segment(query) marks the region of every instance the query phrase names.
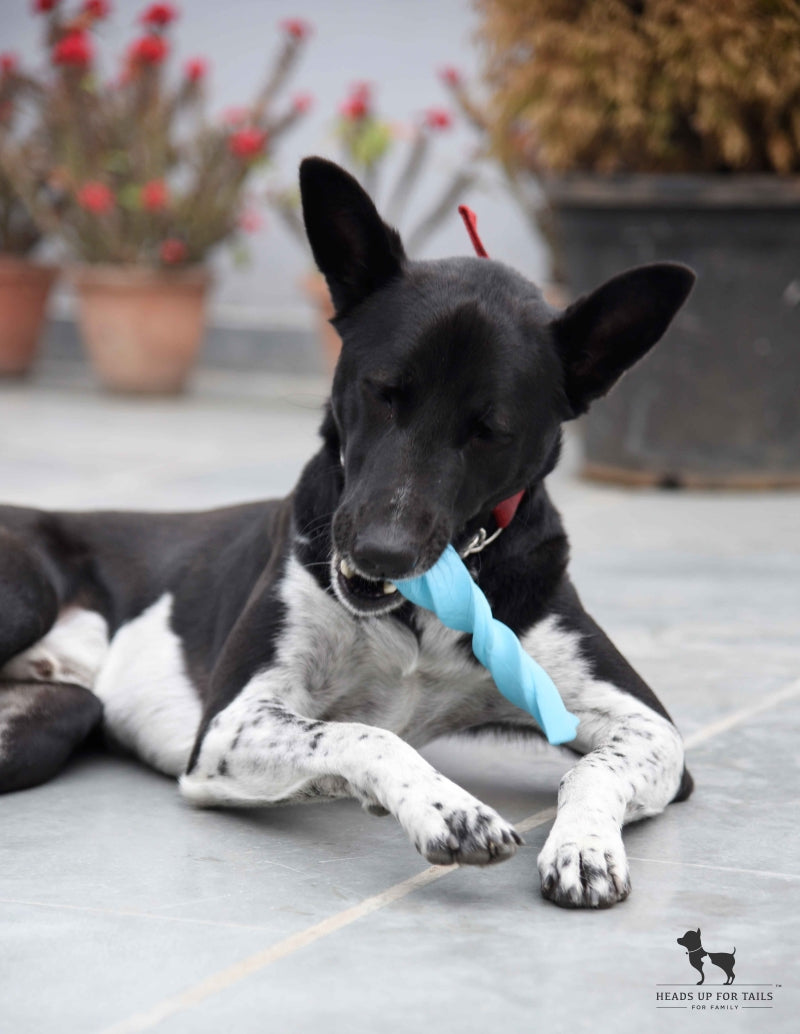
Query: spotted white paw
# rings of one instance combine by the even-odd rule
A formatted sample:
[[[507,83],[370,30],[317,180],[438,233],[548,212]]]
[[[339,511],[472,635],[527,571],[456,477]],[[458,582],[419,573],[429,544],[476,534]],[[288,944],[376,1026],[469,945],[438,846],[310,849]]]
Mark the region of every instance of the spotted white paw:
[[[615,828],[606,832],[582,832],[571,824],[559,824],[558,818],[538,858],[538,867],[541,879],[541,889],[544,897],[563,907],[606,908],[625,899],[631,891],[629,871],[621,836]]]
[[[435,864],[488,865],[510,858],[523,841],[511,825],[490,808],[455,785],[439,777],[441,781],[436,784],[432,794],[426,793],[404,803],[398,817],[418,851],[429,861]]]

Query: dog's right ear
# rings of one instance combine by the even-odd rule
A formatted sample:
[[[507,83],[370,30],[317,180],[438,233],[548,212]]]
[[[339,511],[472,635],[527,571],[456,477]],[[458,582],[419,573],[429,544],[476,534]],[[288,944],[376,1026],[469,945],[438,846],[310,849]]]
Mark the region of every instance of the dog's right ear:
[[[401,273],[405,255],[399,234],[383,222],[369,196],[351,175],[334,163],[318,157],[305,158],[300,166],[300,185],[306,233],[318,268],[325,276],[337,316],[343,314],[374,291]]]

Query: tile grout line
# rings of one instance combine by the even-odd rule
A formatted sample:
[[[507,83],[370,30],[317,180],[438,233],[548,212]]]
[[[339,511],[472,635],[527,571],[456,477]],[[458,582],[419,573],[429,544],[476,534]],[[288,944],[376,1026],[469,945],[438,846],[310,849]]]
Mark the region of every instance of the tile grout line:
[[[703,743],[717,735],[730,729],[741,723],[794,697],[800,695],[800,677],[780,689],[768,694],[753,704],[732,713],[714,722],[710,723],[684,739],[685,748],[690,749]]]
[[[682,862],[666,859],[650,858],[628,854],[628,860],[646,863],[679,866],[713,871],[774,878],[792,881],[800,881],[800,875],[773,871],[709,865],[702,863]]]
[[[100,1034],[132,1034],[151,1029],[170,1016],[189,1008],[275,962],[432,883],[458,869],[458,865],[430,867],[412,877],[393,886],[282,940],[273,945],[213,974],[186,991],[163,1000],[151,1009],[104,1029]],[[524,833],[548,822],[555,816],[556,808],[551,806],[538,812],[515,824],[517,831]]]
[[[252,974],[324,937],[328,936],[379,909],[445,876],[459,866],[432,866],[414,876],[321,921],[282,940],[273,945],[213,974],[186,991],[163,1000],[151,1009],[104,1029],[100,1034],[132,1034],[151,1029],[172,1015],[196,1005],[212,995],[224,990]]]
[[[169,1017],[192,1007],[259,971],[323,938],[328,936],[434,882],[457,870],[459,865],[429,867],[416,875],[323,920],[205,978],[185,991],[164,999],[148,1010],[102,1029],[98,1034],[136,1034],[153,1028]],[[684,740],[687,749],[698,745],[741,724],[751,718],[800,694],[800,678],[767,696],[757,703],[733,712],[727,716],[700,729]],[[556,807],[548,807],[514,824],[518,832],[528,832],[555,817]]]
[[[249,924],[218,920],[209,920],[192,917],[183,917],[132,909],[103,908],[65,903],[35,901],[35,900],[0,897],[0,904],[16,905],[79,912],[107,916],[155,920],[175,923],[196,924],[216,927],[240,929],[255,931],[268,931],[268,926],[256,924]]]

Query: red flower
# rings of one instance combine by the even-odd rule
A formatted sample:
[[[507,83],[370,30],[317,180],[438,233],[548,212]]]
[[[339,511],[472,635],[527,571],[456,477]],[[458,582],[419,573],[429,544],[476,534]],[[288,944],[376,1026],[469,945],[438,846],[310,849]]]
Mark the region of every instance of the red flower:
[[[188,59],[184,66],[184,73],[186,78],[192,83],[196,83],[203,79],[207,74],[208,70],[208,63],[206,59],[199,57]]]
[[[425,113],[425,123],[429,129],[449,129],[452,125],[452,116],[445,108],[429,108]]]
[[[18,66],[18,59],[16,55],[10,52],[5,52],[0,55],[0,72],[4,75],[10,75],[14,73]]]
[[[314,99],[312,95],[308,93],[301,93],[294,96],[292,100],[292,109],[299,114],[303,114],[309,110],[313,104]]]
[[[142,37],[131,44],[129,51],[129,59],[133,63],[156,65],[162,63],[169,51],[168,43],[160,36],[153,34]]]
[[[346,118],[352,120],[358,120],[364,118],[368,112],[368,100],[360,95],[353,95],[340,106],[340,113]]]
[[[140,196],[142,207],[148,211],[158,211],[163,209],[167,206],[169,199],[169,195],[167,187],[163,180],[158,179],[149,181],[142,186]]]
[[[111,12],[111,3],[107,0],[85,0],[82,10],[84,14],[88,16],[93,20],[102,20],[109,16]]]
[[[231,135],[228,141],[229,150],[236,157],[245,160],[255,158],[263,152],[267,139],[267,133],[254,128],[240,130]]]
[[[140,18],[141,23],[150,26],[165,27],[178,17],[178,11],[173,5],[165,3],[155,3],[146,9],[142,14]]]
[[[114,202],[114,196],[111,190],[103,183],[99,181],[89,181],[80,188],[76,195],[79,206],[95,214],[105,214],[113,208]]]
[[[461,71],[457,68],[453,66],[444,66],[439,73],[440,79],[447,85],[451,87],[457,87],[462,84],[463,78]]]
[[[371,87],[369,83],[361,81],[354,84],[350,95],[340,107],[340,114],[348,120],[359,120],[363,118],[369,113],[371,98]]]
[[[46,13],[54,9],[58,4],[60,0],[33,0],[33,9],[34,13]]]
[[[307,37],[312,31],[312,27],[310,23],[300,18],[286,19],[280,23],[280,27],[290,36],[297,40],[301,40]]]
[[[187,258],[188,250],[184,242],[176,238],[168,238],[162,242],[159,249],[159,253],[161,260],[164,264],[177,264],[182,262]]]
[[[93,58],[93,50],[90,37],[83,30],[76,30],[66,34],[54,45],[52,52],[52,60],[54,64],[79,68],[84,68],[90,64]]]

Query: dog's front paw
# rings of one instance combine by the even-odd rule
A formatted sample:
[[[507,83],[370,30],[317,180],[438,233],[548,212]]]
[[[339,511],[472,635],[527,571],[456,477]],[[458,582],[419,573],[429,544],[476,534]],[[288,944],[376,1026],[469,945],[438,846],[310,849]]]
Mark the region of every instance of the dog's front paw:
[[[515,830],[492,809],[465,792],[453,787],[457,792],[452,795],[439,794],[439,798],[417,803],[401,819],[418,851],[433,864],[489,865],[512,857],[523,840]]]
[[[627,860],[620,833],[615,830],[606,834],[581,832],[573,827],[560,828],[557,820],[538,858],[538,867],[541,879],[541,889],[544,897],[563,907],[605,908],[624,900],[630,892],[631,887]]]

